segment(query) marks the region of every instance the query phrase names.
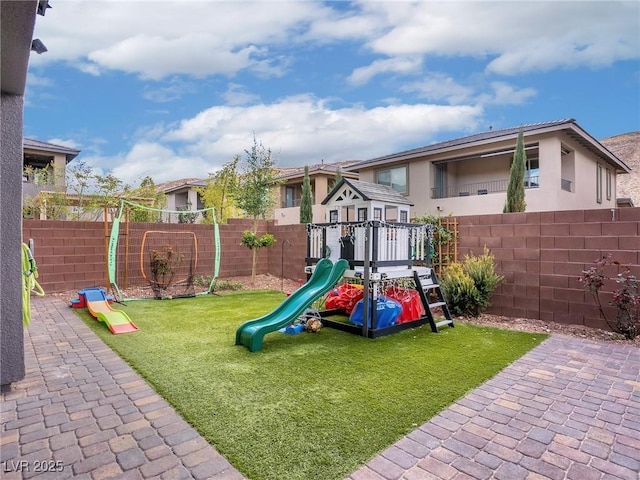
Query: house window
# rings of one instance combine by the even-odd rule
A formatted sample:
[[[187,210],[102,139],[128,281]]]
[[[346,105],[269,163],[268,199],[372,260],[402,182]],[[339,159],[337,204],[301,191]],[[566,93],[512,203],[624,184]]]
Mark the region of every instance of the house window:
[[[329,215],[330,213],[329,222],[332,223],[337,223],[338,221],[338,211],[336,210],[330,210]]]
[[[378,221],[382,220],[382,208],[374,208],[374,220],[378,220]]]
[[[433,195],[433,198],[447,198],[447,163],[441,163],[439,164],[435,164],[435,187]]]
[[[343,222],[348,222],[353,221],[356,217],[356,211],[354,205],[349,205],[351,206],[345,206],[341,208],[341,212],[342,212],[341,218]]]
[[[408,223],[408,212],[404,210],[401,210],[400,213],[400,222],[403,223]]]
[[[293,186],[285,186],[284,188],[285,192],[284,196],[284,200],[282,208],[289,208],[299,206],[300,200],[299,196],[297,194],[297,188]]]
[[[597,203],[602,203],[602,167],[599,163],[597,166],[596,173],[596,199]]]
[[[395,206],[385,206],[385,221],[390,222],[397,222],[398,220],[398,208]]]
[[[391,168],[384,170],[380,170],[376,172],[376,183],[389,186],[399,193],[406,194],[408,193],[408,184],[407,180],[408,176],[408,167],[406,165],[398,167]]]
[[[527,162],[525,174],[525,181],[524,186],[532,188],[539,187],[539,158],[533,158],[531,159],[527,159]]]
[[[561,149],[561,189],[568,192],[574,192],[575,172],[575,152],[562,144]]]
[[[358,222],[363,222],[367,220],[367,208],[358,208],[358,212],[357,219]]]
[[[607,200],[611,200],[612,196],[612,173],[610,169],[606,169],[606,198]]]

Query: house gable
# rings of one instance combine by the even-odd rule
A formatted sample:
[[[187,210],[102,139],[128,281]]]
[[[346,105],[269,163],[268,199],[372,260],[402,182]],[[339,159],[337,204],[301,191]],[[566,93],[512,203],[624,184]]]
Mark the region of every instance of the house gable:
[[[346,170],[351,171],[359,171],[363,169],[376,168],[387,165],[410,161],[419,158],[431,158],[437,156],[456,156],[455,151],[462,151],[474,148],[491,150],[492,146],[506,141],[515,144],[520,129],[522,128],[526,138],[534,135],[563,132],[568,137],[596,156],[616,169],[618,173],[630,173],[630,167],[617,157],[596,140],[578,124],[574,118],[555,121],[526,124],[521,126],[483,132],[438,143],[359,162],[349,166]]]
[[[398,193],[390,187],[382,185],[343,178],[331,191],[321,203],[327,207],[327,214],[326,221],[331,222],[376,220],[389,221],[408,221],[410,217],[410,207],[412,203],[404,196]]]
[[[510,169],[519,128],[512,128],[478,134],[369,160],[349,167],[360,174],[360,181],[377,182],[382,178],[388,181],[389,171],[401,167],[405,169],[407,181],[406,190],[407,198],[413,202],[418,215],[434,213],[459,215],[501,213],[505,202]],[[614,208],[616,195],[616,175],[630,172],[629,167],[582,129],[573,119],[523,126],[527,164],[525,180],[527,211],[545,211],[592,208]]]

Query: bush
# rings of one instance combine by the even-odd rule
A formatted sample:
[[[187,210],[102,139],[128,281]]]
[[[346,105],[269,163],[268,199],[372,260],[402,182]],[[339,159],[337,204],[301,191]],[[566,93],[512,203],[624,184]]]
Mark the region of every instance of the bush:
[[[579,280],[583,283],[585,288],[593,297],[599,309],[600,314],[612,330],[623,335],[628,339],[633,339],[640,334],[640,298],[639,283],[637,277],[631,273],[630,267],[621,265],[618,261],[612,260],[611,254],[599,260],[595,261],[593,266],[583,272]],[[609,304],[617,309],[615,319],[609,318],[605,312],[600,299],[601,288],[610,282],[614,282],[618,287],[613,290],[613,296]],[[614,277],[607,276],[606,269],[611,266],[623,269]]]
[[[495,273],[495,258],[485,246],[482,256],[465,255],[464,263],[455,263],[446,268],[440,280],[449,308],[454,315],[477,316],[489,306],[491,297],[495,290],[505,278]]]
[[[271,234],[265,234],[259,237],[253,232],[249,230],[245,230],[242,235],[241,244],[252,250],[271,246],[276,243],[275,237]]]
[[[479,302],[479,293],[472,278],[466,273],[462,264],[458,262],[452,264],[446,268],[440,282],[450,310],[453,315],[474,316],[477,314]]]
[[[485,245],[482,256],[465,255],[464,270],[472,279],[478,292],[478,313],[485,310],[489,307],[492,294],[504,279],[504,277],[495,273],[495,258]]]

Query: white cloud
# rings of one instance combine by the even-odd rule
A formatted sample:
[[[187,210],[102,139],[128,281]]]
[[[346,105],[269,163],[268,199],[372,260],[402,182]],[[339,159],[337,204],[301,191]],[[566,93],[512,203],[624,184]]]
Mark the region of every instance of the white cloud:
[[[159,86],[152,84],[145,86],[142,96],[146,99],[158,103],[165,103],[174,101],[180,99],[186,94],[190,94],[196,92],[196,85],[190,82],[187,82],[177,78],[174,78],[165,85],[163,86]]]
[[[518,105],[523,104],[537,95],[537,91],[532,88],[523,88],[519,89],[505,82],[492,82],[491,86],[493,91],[492,93],[480,95],[477,101],[481,104],[506,105]]]
[[[46,142],[56,145],[64,146],[69,148],[76,149],[80,149],[81,147],[80,143],[72,139],[51,138]]]
[[[423,80],[404,85],[401,90],[407,92],[413,92],[417,94],[418,98],[423,98],[432,101],[444,101],[450,104],[460,104],[468,101],[474,92],[474,88],[460,84],[453,78],[443,73],[435,73],[426,76]]]
[[[547,71],[552,69],[583,66],[596,67],[606,66],[618,60],[637,59],[640,55],[640,43],[638,39],[640,7],[637,2],[560,1],[556,2],[501,2],[480,1],[476,2],[422,2],[402,3],[403,8],[397,9],[397,3],[376,2],[370,10],[380,16],[387,15],[390,27],[381,35],[370,38],[368,45],[372,52],[394,58],[415,55],[450,57],[471,57],[490,60],[486,71],[503,75],[511,75],[534,71]]]
[[[408,105],[393,105],[368,109],[358,106],[331,108],[328,101],[307,96],[298,96],[283,99],[279,103],[254,105],[246,107],[232,106],[212,107],[170,129],[155,128],[145,132],[146,136],[135,143],[129,152],[112,158],[96,157],[85,158],[89,163],[108,165],[113,174],[131,184],[136,184],[148,174],[157,182],[187,177],[205,177],[229,161],[236,155],[244,156],[244,150],[251,146],[254,136],[273,152],[274,160],[281,166],[299,166],[318,162],[322,159],[328,162],[352,159],[365,159],[394,152],[408,144],[419,145],[430,144],[438,133],[465,130],[472,131],[477,127],[483,113],[482,107],[473,106],[443,106],[426,104]]]
[[[259,53],[259,49],[253,45],[235,50],[220,50],[214,38],[203,34],[188,34],[176,39],[169,39],[158,36],[138,35],[129,38],[103,49],[89,53],[88,58],[103,67],[120,70],[131,73],[141,73],[144,78],[159,80],[169,75],[185,73],[198,77],[216,74],[229,75],[249,67],[253,61],[253,57]]]
[[[244,157],[244,151],[252,145],[254,134],[256,139],[272,150],[274,160],[281,166],[299,166],[316,163],[323,159],[327,162],[371,158],[403,149],[407,144],[424,145],[431,143],[438,133],[464,130],[473,131],[481,120],[483,109],[476,106],[443,106],[426,104],[408,105],[393,105],[368,109],[358,106],[331,108],[328,101],[307,96],[296,96],[271,104],[262,104],[245,107],[220,106],[210,108],[172,128],[157,126],[141,132],[128,151],[111,157],[96,155],[81,155],[81,160],[105,173],[110,172],[128,184],[137,185],[148,174],[156,183],[188,177],[204,177],[218,169],[237,155]]]
[[[221,96],[225,101],[227,105],[233,106],[244,105],[255,102],[259,100],[259,96],[248,92],[246,88],[239,84],[233,83],[229,83],[226,92]]]
[[[36,66],[58,61],[66,61],[91,74],[96,74],[108,69],[115,69],[138,74],[145,78],[159,79],[171,74],[183,74],[197,76],[216,74],[230,75],[245,68],[256,68],[261,74],[274,69],[270,74],[281,74],[282,59],[266,59],[268,45],[286,45],[291,38],[301,34],[312,20],[324,18],[330,13],[329,9],[316,2],[229,2],[173,1],[136,2],[83,0],[58,2],[45,18],[37,22],[36,30],[50,48],[46,57],[32,60]]]
[[[36,25],[36,35],[50,47],[46,55],[35,56],[30,60],[37,66],[56,61],[65,61],[92,75],[98,75],[107,70],[120,70],[153,80],[180,74],[199,77],[211,75],[233,75],[241,71],[250,71],[261,77],[283,76],[294,62],[291,46],[312,46],[345,41],[364,47],[378,58],[353,70],[349,81],[359,86],[380,73],[413,74],[425,57],[486,59],[488,72],[503,75],[584,66],[598,68],[620,60],[637,59],[640,55],[638,37],[640,6],[637,2],[599,1],[569,1],[539,2],[523,1],[359,2],[260,1],[256,2],[151,1],[60,1]]]
[[[151,176],[156,183],[188,177],[206,177],[208,172],[208,166],[202,158],[186,156],[163,144],[156,142],[141,141],[134,144],[129,151],[112,157],[90,156],[83,156],[82,160],[105,174],[109,172],[129,185],[137,186],[144,177]]]
[[[51,79],[45,76],[30,72],[27,76],[27,88],[42,87],[47,87],[52,85]]]
[[[404,75],[415,73],[419,71],[422,65],[421,58],[412,57],[396,57],[388,59],[377,60],[365,67],[356,68],[348,78],[349,83],[356,85],[362,85],[371,80],[374,76],[385,73],[403,74]]]

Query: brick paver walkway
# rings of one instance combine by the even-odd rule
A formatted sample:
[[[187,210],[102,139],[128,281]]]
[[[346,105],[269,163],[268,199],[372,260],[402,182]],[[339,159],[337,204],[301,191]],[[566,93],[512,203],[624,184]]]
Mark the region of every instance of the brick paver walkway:
[[[571,480],[640,479],[640,348],[591,341],[555,335],[427,423],[400,440],[351,475],[348,480],[489,479],[566,479]],[[73,313],[62,300],[48,297],[32,301],[34,319],[26,334],[27,377],[0,397],[2,479],[33,478],[140,479],[153,478],[240,479],[244,477],[219,454]]]
[[[555,335],[481,386],[392,446],[350,476],[349,480],[370,480],[393,479],[415,480],[484,479],[517,480],[521,479],[586,480],[640,480],[640,348],[628,345],[611,344]]]
[[[135,479],[157,478],[164,479],[198,479],[235,480],[244,478],[192,428],[135,372],[85,325],[63,301],[50,297],[32,300],[33,320],[25,335],[26,379],[14,384],[12,390],[2,394],[0,408],[2,430],[0,434],[1,478],[5,480],[24,478],[51,479],[74,478],[100,480],[110,478]]]

